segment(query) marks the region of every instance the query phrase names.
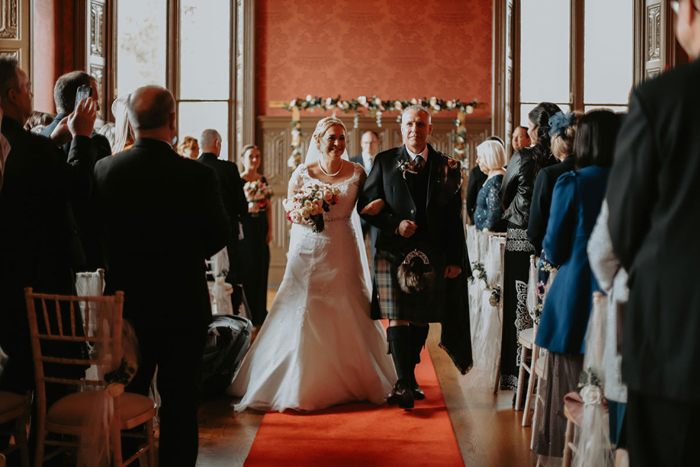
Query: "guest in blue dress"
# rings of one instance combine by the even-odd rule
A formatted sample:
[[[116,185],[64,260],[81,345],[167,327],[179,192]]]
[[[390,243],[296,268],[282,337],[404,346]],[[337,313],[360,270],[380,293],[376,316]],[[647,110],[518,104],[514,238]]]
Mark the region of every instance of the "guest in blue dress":
[[[477,147],[477,162],[482,172],[487,175],[487,179],[478,193],[474,218],[476,229],[481,230],[493,231],[495,226],[501,219],[503,209],[498,195],[505,172],[503,168],[506,162],[504,146],[499,142],[494,140],[486,140]]]
[[[621,125],[621,118],[609,110],[594,110],[581,117],[574,142],[576,170],[561,175],[555,185],[543,248],[550,261],[560,267],[545,301],[536,340],[537,345],[549,351],[545,373],[540,390],[544,401],[543,410],[538,411],[538,432],[535,439],[534,452],[539,456],[560,458],[563,453],[566,423],[563,400],[564,394],[577,390],[580,373],[583,367],[584,339],[592,303],[592,293],[600,289],[589,265],[587,245],[603,203],[613,158],[616,137]]]

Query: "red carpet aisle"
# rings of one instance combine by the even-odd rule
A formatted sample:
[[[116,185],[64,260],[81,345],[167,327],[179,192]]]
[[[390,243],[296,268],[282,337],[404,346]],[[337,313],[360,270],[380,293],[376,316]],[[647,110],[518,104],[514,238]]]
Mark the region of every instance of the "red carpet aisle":
[[[265,415],[246,462],[245,466],[400,466],[463,466],[463,461],[428,350],[424,349],[421,363],[416,370],[416,376],[426,394],[426,400],[416,402],[415,408],[409,412],[393,407],[379,407],[364,403],[343,405],[312,414],[272,413]]]

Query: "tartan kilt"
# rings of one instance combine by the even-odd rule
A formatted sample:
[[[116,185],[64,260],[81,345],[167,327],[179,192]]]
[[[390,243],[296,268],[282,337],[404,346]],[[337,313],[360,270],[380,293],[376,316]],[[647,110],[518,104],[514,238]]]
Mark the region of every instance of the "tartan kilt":
[[[405,320],[420,323],[441,322],[445,313],[445,257],[444,253],[428,254],[429,260],[435,270],[435,286],[432,290],[408,294],[404,293],[401,289],[398,282],[398,269],[402,262],[404,256],[377,249],[375,254],[374,263],[373,290],[372,311],[371,315],[373,319],[386,319]]]

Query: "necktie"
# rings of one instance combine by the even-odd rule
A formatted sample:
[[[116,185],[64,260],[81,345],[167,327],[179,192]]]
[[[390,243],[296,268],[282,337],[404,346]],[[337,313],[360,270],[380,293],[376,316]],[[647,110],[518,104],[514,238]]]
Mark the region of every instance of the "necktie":
[[[414,161],[416,171],[420,171],[423,168],[424,164],[424,160],[422,156],[421,155],[417,155]]]

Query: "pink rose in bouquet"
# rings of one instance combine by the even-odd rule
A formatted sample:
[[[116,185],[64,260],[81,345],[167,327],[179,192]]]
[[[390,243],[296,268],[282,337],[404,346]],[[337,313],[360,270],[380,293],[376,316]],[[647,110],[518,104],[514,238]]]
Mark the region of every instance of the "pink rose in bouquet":
[[[329,211],[331,206],[337,204],[340,189],[324,184],[305,185],[298,191],[294,193],[293,197],[283,201],[283,205],[285,209],[287,218],[290,222],[311,224],[314,232],[318,233],[323,231],[325,227],[324,218],[324,213]]]

